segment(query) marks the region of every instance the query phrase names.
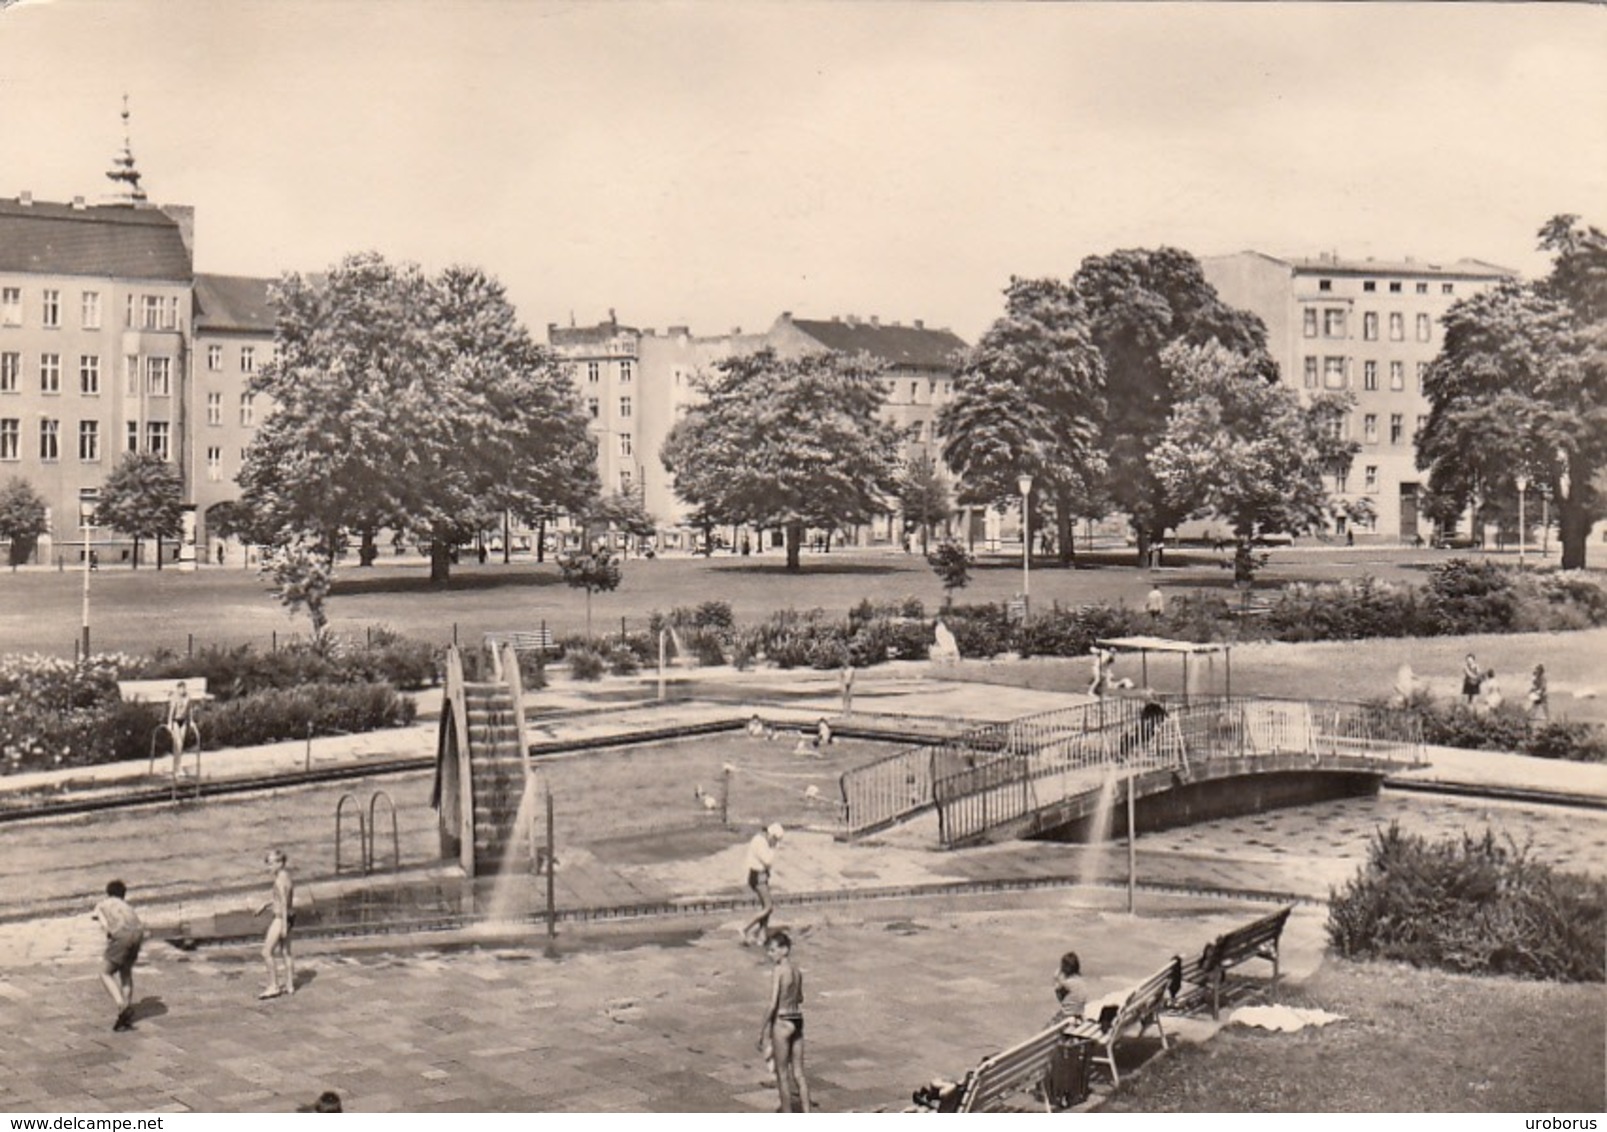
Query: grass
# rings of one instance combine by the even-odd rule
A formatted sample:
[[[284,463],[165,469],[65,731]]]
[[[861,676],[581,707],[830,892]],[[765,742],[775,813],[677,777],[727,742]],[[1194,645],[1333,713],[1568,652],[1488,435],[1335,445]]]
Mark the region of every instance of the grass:
[[[1149,1066],[1104,1107],[1113,1112],[1406,1112],[1600,1112],[1607,1100],[1602,1051],[1607,1034],[1602,985],[1557,984],[1457,975],[1382,963],[1355,963],[1329,958],[1309,981],[1280,991],[1280,1002],[1345,1015],[1346,1021],[1291,1034],[1228,1026],[1203,1046],[1185,1046]]]

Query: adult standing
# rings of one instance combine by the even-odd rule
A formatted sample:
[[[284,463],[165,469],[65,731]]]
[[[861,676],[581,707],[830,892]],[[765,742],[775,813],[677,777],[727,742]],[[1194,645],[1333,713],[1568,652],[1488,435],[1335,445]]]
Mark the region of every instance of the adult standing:
[[[173,757],[173,776],[181,774],[181,761],[187,735],[192,727],[193,703],[190,699],[185,681],[179,681],[168,697],[165,724],[171,742]]]
[[[1547,679],[1543,664],[1536,664],[1532,673],[1530,689],[1528,695],[1530,720],[1538,722],[1549,722],[1549,695]]]
[[[1159,587],[1155,585],[1149,592],[1146,598],[1145,608],[1152,626],[1159,622],[1165,611],[1165,597]]]
[[[294,993],[295,985],[290,933],[293,925],[294,886],[285,853],[277,848],[269,851],[263,863],[273,871],[273,882],[270,899],[257,910],[258,915],[271,912],[273,917],[265,933],[262,953],[269,977],[268,985],[257,997],[264,1000]],[[279,976],[279,959],[283,961],[285,975],[282,983]]]
[[[784,837],[784,829],[779,823],[771,823],[766,829],[754,835],[749,842],[746,855],[747,885],[760,901],[760,911],[743,926],[742,935],[744,945],[763,942],[767,933],[769,921],[774,909],[770,888],[770,878],[774,865],[776,848]]]
[[[1462,682],[1461,695],[1465,704],[1470,707],[1474,706],[1480,695],[1480,688],[1484,678],[1484,673],[1474,654],[1470,652],[1466,655],[1462,671]]]
[[[112,1030],[121,1032],[132,1029],[133,993],[133,969],[144,939],[144,929],[138,915],[126,900],[126,887],[121,880],[113,880],[106,885],[106,897],[96,904],[93,915],[105,931],[107,938],[100,978],[119,1010]]]

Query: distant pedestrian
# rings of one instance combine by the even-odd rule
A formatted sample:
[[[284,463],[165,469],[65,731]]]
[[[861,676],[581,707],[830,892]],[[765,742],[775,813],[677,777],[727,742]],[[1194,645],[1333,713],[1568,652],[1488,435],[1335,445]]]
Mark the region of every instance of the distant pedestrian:
[[[1504,704],[1504,698],[1494,668],[1487,669],[1480,687],[1480,696],[1485,710],[1492,713],[1498,710]]]
[[[98,572],[99,562],[98,551],[92,549],[89,552],[89,569],[93,572]]]
[[[221,542],[217,545],[216,552],[216,564],[222,567],[225,563],[225,544]]]
[[[828,721],[825,717],[821,717],[817,722],[815,738],[813,744],[816,749],[822,749],[834,742],[834,736]]]
[[[133,971],[145,934],[138,915],[126,900],[126,887],[121,880],[113,880],[106,885],[106,897],[96,904],[93,914],[107,935],[100,978],[119,1009],[112,1030],[121,1032],[132,1029],[133,998],[134,992]]]
[[[267,853],[263,863],[274,872],[270,899],[257,910],[257,915],[271,913],[273,917],[265,933],[262,953],[269,977],[268,984],[257,998],[264,1000],[295,994],[295,984],[293,958],[291,946],[291,932],[294,922],[294,886],[285,852],[274,848]],[[282,982],[279,975],[279,962],[283,959],[284,975]]]
[[[845,661],[839,672],[839,678],[842,701],[842,713],[846,718],[852,711],[854,682],[856,673],[852,661]]]
[[[1156,586],[1151,589],[1146,598],[1145,608],[1152,625],[1157,624],[1165,612],[1165,598],[1160,588]]]
[[[1483,681],[1483,671],[1474,654],[1470,652],[1466,655],[1462,671],[1462,682],[1461,695],[1464,702],[1467,706],[1472,707],[1480,696],[1480,687]]]
[[[1530,720],[1540,722],[1549,722],[1549,694],[1546,674],[1543,664],[1536,664],[1533,670],[1528,698]]]
[[[779,930],[768,937],[765,944],[766,954],[774,965],[769,1003],[762,1025],[758,1046],[773,1058],[781,1112],[810,1112],[811,1106],[805,1069],[803,999],[803,976],[791,959],[791,940],[787,932]]]
[[[775,850],[784,836],[784,829],[779,823],[772,823],[764,830],[756,834],[750,839],[745,860],[748,886],[760,901],[760,911],[743,926],[742,935],[744,945],[762,943],[774,908],[770,887],[770,879],[775,860]]]

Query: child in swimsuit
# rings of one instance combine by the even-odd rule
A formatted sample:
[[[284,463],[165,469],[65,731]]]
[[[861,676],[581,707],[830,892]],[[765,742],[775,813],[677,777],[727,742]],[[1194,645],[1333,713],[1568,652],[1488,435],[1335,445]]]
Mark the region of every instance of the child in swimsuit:
[[[773,1058],[781,1112],[810,1112],[811,1108],[804,1061],[804,1034],[802,974],[790,959],[791,940],[783,929],[770,934],[766,944],[766,952],[774,965],[770,1002],[764,1019],[758,1045],[762,1052],[768,1047]]]
[[[258,916],[272,911],[273,918],[265,934],[262,953],[269,975],[268,986],[258,995],[258,999],[270,999],[294,993],[295,985],[290,933],[293,922],[294,887],[286,856],[282,850],[274,849],[266,855],[265,864],[274,871],[273,887],[269,901],[257,909]],[[282,956],[285,973],[282,984],[279,977],[279,960]]]

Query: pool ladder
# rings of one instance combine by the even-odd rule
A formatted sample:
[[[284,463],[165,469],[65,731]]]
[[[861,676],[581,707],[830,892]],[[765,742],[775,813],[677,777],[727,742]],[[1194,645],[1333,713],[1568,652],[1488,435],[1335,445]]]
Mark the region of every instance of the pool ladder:
[[[341,852],[343,839],[343,819],[347,803],[351,802],[355,815],[359,842],[361,875],[366,876],[373,874],[375,862],[374,840],[378,831],[377,808],[380,801],[384,801],[390,817],[393,852],[391,862],[391,872],[400,872],[400,842],[396,807],[390,795],[385,790],[377,790],[370,796],[366,822],[361,802],[356,794],[349,792],[343,794],[337,802],[335,817],[335,875],[341,875],[344,871]]]

